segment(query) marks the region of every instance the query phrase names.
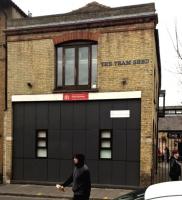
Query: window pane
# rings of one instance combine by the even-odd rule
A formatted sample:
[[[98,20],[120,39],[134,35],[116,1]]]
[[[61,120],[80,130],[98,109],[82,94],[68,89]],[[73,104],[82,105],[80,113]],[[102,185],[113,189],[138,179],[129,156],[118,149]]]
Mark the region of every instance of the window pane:
[[[68,48],[66,49],[65,50],[65,85],[75,85],[75,80],[74,76],[75,74],[75,49],[73,48]]]
[[[81,47],[83,48],[79,48],[79,83],[77,84],[82,85],[88,85],[88,47]]]
[[[92,72],[92,77],[91,86],[92,88],[96,88],[97,81],[96,83],[97,79],[97,45],[92,45],[92,70],[91,74]]]
[[[63,69],[62,62],[62,50],[63,52],[62,48],[57,48],[57,86],[62,86],[62,67]]]
[[[109,141],[102,141],[101,144],[101,148],[111,148],[111,142]]]
[[[40,158],[47,157],[47,149],[38,149],[37,152],[37,157],[42,157]]]
[[[38,138],[46,138],[46,132],[44,131],[39,131],[38,134]]]
[[[42,140],[38,141],[38,145],[36,146],[41,147],[46,147],[46,141],[44,140],[40,141]]]
[[[107,131],[102,131],[101,136],[101,138],[111,138],[111,132]]]
[[[111,159],[111,150],[101,150],[100,153],[100,158],[103,159]]]

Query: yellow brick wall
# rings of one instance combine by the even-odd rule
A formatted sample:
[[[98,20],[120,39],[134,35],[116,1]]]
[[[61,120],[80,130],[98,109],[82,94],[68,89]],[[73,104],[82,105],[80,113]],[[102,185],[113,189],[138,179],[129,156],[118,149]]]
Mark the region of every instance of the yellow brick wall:
[[[52,93],[54,88],[54,50],[54,46],[52,40],[36,40],[34,41],[26,41],[9,43],[8,46],[8,71],[9,69],[8,76],[8,82],[9,86],[8,93],[11,94],[29,94]],[[32,83],[33,88],[29,88],[27,85],[28,82]]]
[[[155,83],[154,76],[154,68],[157,67],[156,58],[154,34],[151,23],[147,29],[147,24],[139,24],[137,29],[132,28],[133,25],[129,26],[92,30],[100,32],[98,43],[98,86],[99,92],[118,91],[133,91],[137,90],[142,91],[141,106],[141,148],[140,163],[141,185],[145,185],[150,183],[153,154],[153,121],[156,115],[154,101],[155,95],[154,87]],[[54,45],[51,37],[62,33],[49,33],[46,40],[46,34],[38,35],[29,35],[17,37],[9,37],[8,50],[8,110],[5,115],[4,129],[7,136],[12,137],[12,113],[11,96],[17,94],[38,94],[53,93],[55,77],[55,58]],[[105,67],[100,64],[103,62],[109,61],[113,62],[117,60],[135,60],[137,59],[149,59],[149,63],[146,64],[126,65]],[[11,141],[6,141],[6,161],[4,166],[5,174],[5,179],[8,180],[11,176]],[[32,83],[33,87],[30,89],[27,85],[28,81]],[[122,79],[126,79],[127,83],[123,85],[122,83]],[[116,32],[113,30],[117,28]]]

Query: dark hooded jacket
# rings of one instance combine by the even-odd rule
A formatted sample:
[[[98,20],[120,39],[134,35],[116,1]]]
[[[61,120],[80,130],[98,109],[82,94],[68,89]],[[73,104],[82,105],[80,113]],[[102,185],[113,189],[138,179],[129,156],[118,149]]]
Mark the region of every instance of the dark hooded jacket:
[[[77,154],[73,157],[78,159],[78,164],[76,164],[72,174],[71,175],[63,184],[64,188],[72,183],[72,189],[74,193],[74,195],[79,195],[88,197],[90,196],[91,184],[90,177],[90,173],[88,168],[86,164],[84,164],[84,159],[85,161],[84,155],[80,154]]]

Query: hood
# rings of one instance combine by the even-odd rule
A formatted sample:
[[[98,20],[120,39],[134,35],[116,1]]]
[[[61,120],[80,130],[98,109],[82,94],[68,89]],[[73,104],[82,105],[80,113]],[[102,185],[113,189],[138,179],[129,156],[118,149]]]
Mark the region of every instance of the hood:
[[[78,159],[78,163],[74,165],[77,167],[82,167],[84,164],[85,160],[85,156],[82,154],[76,154],[75,153],[74,158],[77,158]]]

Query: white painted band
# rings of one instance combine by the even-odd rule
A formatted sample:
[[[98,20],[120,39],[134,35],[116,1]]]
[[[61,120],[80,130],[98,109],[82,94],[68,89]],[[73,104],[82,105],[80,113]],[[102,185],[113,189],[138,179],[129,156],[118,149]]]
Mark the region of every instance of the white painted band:
[[[126,92],[114,92],[92,93],[88,93],[88,100],[100,100],[117,99],[130,99],[141,98],[141,91],[130,91]],[[12,98],[12,102],[27,102],[44,101],[63,101],[63,93],[59,94],[51,94],[33,95],[13,95]]]
[[[89,93],[89,100],[100,100],[115,99],[126,99],[141,98],[141,91],[130,91],[126,92],[112,92],[96,93]]]
[[[25,102],[40,101],[62,101],[63,99],[63,94],[43,94],[41,95],[13,95],[12,98],[12,102]]]

